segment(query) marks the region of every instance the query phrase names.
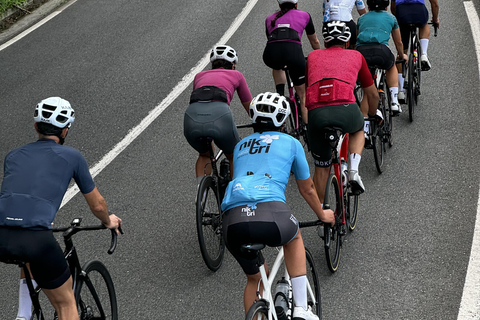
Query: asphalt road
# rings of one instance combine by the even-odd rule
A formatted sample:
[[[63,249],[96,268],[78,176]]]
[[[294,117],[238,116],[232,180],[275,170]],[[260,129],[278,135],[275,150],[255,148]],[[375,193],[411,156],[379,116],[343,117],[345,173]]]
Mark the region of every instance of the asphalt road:
[[[478,199],[479,173],[476,169],[479,155],[478,74],[475,52],[462,1],[441,2],[441,29],[437,38],[432,38],[428,53],[434,69],[423,74],[422,93],[413,124],[409,123],[407,111],[394,121],[395,145],[388,151],[384,174],[377,175],[371,150],[365,150],[360,169],[367,191],[362,197],[357,229],[346,237],[339,271],[332,275],[326,267],[322,245],[312,229],[302,234],[314,256],[320,273],[324,319],[456,319],[469,257]],[[82,151],[92,167],[159,104],[222,36],[248,1],[209,0],[193,4],[189,1],[129,0],[78,0],[57,16],[24,38],[0,52],[0,167],[8,150],[36,139],[32,118],[35,103],[47,96],[59,95],[69,100],[76,111],[77,118],[67,139],[68,144]],[[221,269],[214,274],[206,268],[200,254],[196,237],[194,214],[195,182],[194,173],[195,154],[183,137],[183,114],[188,101],[191,84],[148,128],[94,179],[108,202],[110,210],[124,219],[125,232],[113,257],[106,254],[109,238],[107,233],[79,235],[76,241],[82,261],[99,258],[108,266],[116,285],[121,319],[241,319],[244,276],[231,255],[227,254]],[[260,1],[228,42],[240,54],[238,68],[245,76],[253,94],[274,89],[271,73],[261,60],[265,41],[263,20],[278,7],[275,1]],[[16,308],[18,270],[14,266],[0,265],[0,319],[14,319]],[[90,222],[95,222],[81,196],[77,195],[60,210],[55,224],[64,225],[78,215]],[[314,217],[292,182],[287,190],[287,199],[299,219]],[[299,8],[310,12],[319,31],[321,6],[319,1],[302,1]],[[232,104],[237,122],[246,123],[248,118],[236,97]]]

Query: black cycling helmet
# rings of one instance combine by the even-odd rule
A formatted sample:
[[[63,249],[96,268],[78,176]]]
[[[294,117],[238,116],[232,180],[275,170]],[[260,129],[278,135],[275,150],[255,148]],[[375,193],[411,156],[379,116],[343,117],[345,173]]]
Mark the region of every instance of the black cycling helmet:
[[[350,29],[346,24],[345,22],[339,21],[331,21],[324,24],[322,29],[322,33],[324,38],[325,43],[327,43],[333,40],[337,39],[345,43],[349,41],[351,37],[351,33]]]
[[[389,0],[367,0],[367,6],[372,10],[383,10],[389,6]]]

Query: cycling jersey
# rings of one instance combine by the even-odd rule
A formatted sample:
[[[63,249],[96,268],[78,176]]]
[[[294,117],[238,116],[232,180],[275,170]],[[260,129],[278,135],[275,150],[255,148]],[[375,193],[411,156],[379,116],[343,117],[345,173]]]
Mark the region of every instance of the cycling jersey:
[[[226,190],[224,199],[222,203],[222,210],[227,210],[231,208],[243,205],[248,205],[255,209],[257,203],[272,201],[277,201],[286,202],[285,195],[285,190],[292,170],[297,180],[304,180],[309,178],[310,174],[307,160],[302,146],[299,141],[289,135],[279,132],[264,132],[262,133],[255,133],[243,139],[235,146],[234,155],[234,175]]]
[[[299,10],[295,9],[291,9],[277,19],[278,12],[271,15],[267,17],[265,23],[266,27],[266,31],[267,39],[276,29],[281,28],[293,29],[295,32],[294,36],[299,36],[297,37],[288,37],[285,39],[276,39],[271,41],[288,41],[300,43],[304,30],[307,35],[311,35],[315,33],[314,25],[310,14],[304,11]],[[275,20],[274,27],[270,24]]]
[[[323,6],[324,14],[323,21],[326,22],[335,20],[347,22],[353,19],[352,14],[352,10],[355,5],[358,11],[359,10],[365,9],[365,5],[363,0],[323,0]],[[355,30],[350,30],[353,32]]]
[[[236,89],[241,103],[247,102],[253,99],[245,79],[242,73],[236,70],[230,70],[222,68],[217,69],[206,70],[197,74],[194,79],[193,88],[194,90],[201,87],[208,86],[215,86],[222,89],[227,93],[228,105],[230,104]]]
[[[409,4],[416,3],[425,4],[425,0],[392,0],[396,5],[405,4]]]
[[[392,14],[383,10],[381,11],[371,11],[359,17],[357,24],[358,31],[357,40],[357,47],[364,45],[375,44],[379,44],[388,45],[391,34],[392,31],[399,28],[397,20]]]
[[[364,57],[358,51],[345,49],[338,47],[333,47],[325,49],[315,50],[310,53],[307,60],[306,77],[306,108],[310,110],[320,107],[325,106],[355,103],[354,88],[358,77],[363,88],[373,85],[373,80]]]
[[[82,193],[86,194],[92,191],[95,186],[86,161],[79,151],[70,147],[61,145],[50,139],[39,139],[38,141],[13,150],[6,156],[4,166],[4,177],[0,194],[0,226],[15,227],[34,229],[51,229],[51,225],[60,206],[64,195],[72,178],[74,179]]]

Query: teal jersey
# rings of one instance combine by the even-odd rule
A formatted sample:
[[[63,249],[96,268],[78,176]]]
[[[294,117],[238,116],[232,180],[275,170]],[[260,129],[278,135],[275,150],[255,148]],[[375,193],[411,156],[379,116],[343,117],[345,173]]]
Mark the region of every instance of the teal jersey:
[[[394,15],[384,10],[380,11],[371,11],[359,17],[357,24],[358,31],[357,42],[357,46],[376,44],[388,45],[391,34],[392,31],[399,28],[398,22]]]

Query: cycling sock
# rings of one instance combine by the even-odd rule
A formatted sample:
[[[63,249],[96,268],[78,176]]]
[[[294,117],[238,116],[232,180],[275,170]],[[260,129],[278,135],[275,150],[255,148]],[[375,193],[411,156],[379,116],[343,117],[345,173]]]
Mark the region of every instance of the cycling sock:
[[[32,302],[30,296],[30,295],[27,284],[25,279],[20,279],[19,290],[19,306],[17,314],[17,318],[21,318],[30,319],[32,315]],[[34,288],[37,285],[35,281],[35,280],[32,280]]]
[[[425,38],[426,39],[420,39],[420,45],[422,50],[422,54],[427,55],[428,46],[429,42],[429,39]]]
[[[367,133],[369,132],[369,127],[370,121],[366,119],[368,119],[369,118],[364,118],[364,132]]]
[[[392,103],[394,103],[398,104],[398,87],[391,87],[390,90],[392,101]]]
[[[359,154],[353,153],[349,155],[349,161],[348,163],[350,168],[348,169],[351,171],[358,171],[359,165],[361,159],[361,155]]]
[[[204,176],[200,176],[196,178],[197,182],[197,187],[199,185]]]
[[[277,84],[276,87],[276,92],[281,95],[284,96],[285,92],[285,84]]]
[[[300,276],[292,278],[291,279],[292,287],[293,299],[295,302],[295,306],[300,307],[301,307],[305,310],[307,310],[307,279],[306,275],[302,275],[304,276]]]
[[[404,78],[402,74],[400,72],[398,76],[399,82],[399,90],[404,91],[402,92],[406,91],[404,89]]]

